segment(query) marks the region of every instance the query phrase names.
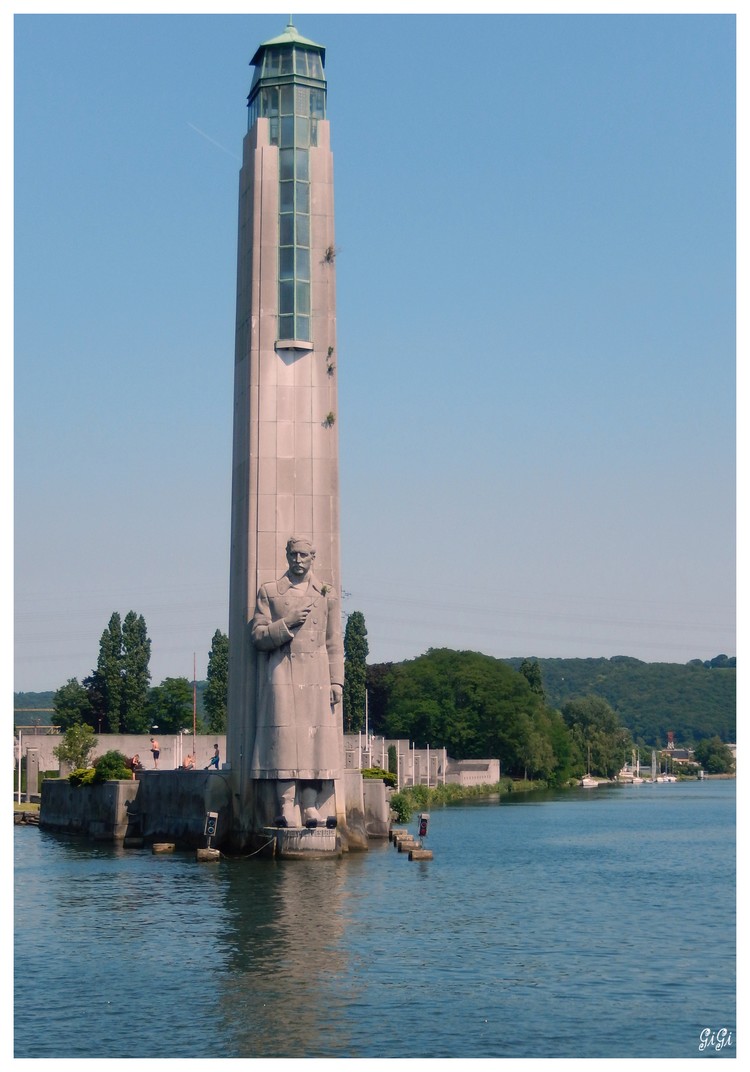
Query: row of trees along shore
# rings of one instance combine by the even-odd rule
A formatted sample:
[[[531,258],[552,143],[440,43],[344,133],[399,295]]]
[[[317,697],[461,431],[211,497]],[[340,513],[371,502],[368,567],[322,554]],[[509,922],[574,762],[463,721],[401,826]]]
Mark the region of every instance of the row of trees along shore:
[[[408,739],[419,747],[445,748],[456,759],[500,757],[505,774],[559,785],[589,768],[592,774],[612,778],[637,747],[650,762],[650,749],[664,747],[670,730],[679,746],[696,746],[708,768],[727,763],[726,742],[735,739],[735,659],[722,655],[707,661],[693,660],[687,664],[648,664],[625,656],[608,659],[497,659],[477,652],[431,649],[417,658],[399,663],[366,664],[369,652],[364,615],[356,611],[348,615],[344,636],[345,664],[343,715],[346,733],[364,730],[366,704],[370,732],[392,738]],[[193,723],[194,685],[186,678],[168,678],[153,688],[149,668],[151,644],[143,617],[130,610],[123,620],[115,611],[101,637],[97,665],[81,683],[73,677],[53,694],[54,720],[63,730],[80,723],[102,733],[147,733],[156,725],[161,733],[176,733]],[[206,682],[199,685],[198,732],[226,732],[229,638],[217,628],[211,641]]]
[[[724,656],[705,662],[694,661],[688,664],[646,664],[631,658],[584,660],[500,660],[475,652],[432,649],[416,659],[394,664],[378,664],[367,667],[368,719],[370,731],[392,738],[407,738],[419,747],[445,747],[453,758],[501,758],[504,774],[560,785],[590,768],[591,774],[612,778],[637,748],[643,763],[650,764],[651,749],[666,747],[670,731],[678,747],[695,747],[695,760],[712,774],[732,770],[732,755],[725,742],[735,741],[736,663]],[[563,682],[567,676],[576,677],[575,687]]]
[[[74,677],[55,692],[53,698],[54,721],[64,731],[76,724],[87,725],[100,733],[117,734],[144,734],[156,725],[161,733],[177,733],[193,724],[194,686],[186,677],[167,677],[158,685],[152,687],[149,667],[151,646],[143,616],[131,611],[122,620],[118,612],[113,613],[101,637],[97,665],[81,683]],[[201,700],[197,716],[198,732],[226,732],[228,668],[228,636],[216,629],[208,656],[207,680],[200,690]]]

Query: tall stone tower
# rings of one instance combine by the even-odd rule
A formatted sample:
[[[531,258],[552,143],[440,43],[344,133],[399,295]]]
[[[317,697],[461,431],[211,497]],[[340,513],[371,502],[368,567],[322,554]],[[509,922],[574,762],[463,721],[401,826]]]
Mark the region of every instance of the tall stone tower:
[[[255,69],[248,100],[249,115],[240,176],[235,370],[229,642],[230,652],[227,752],[235,794],[235,842],[242,843],[272,823],[278,807],[252,770],[258,726],[263,653],[256,650],[250,636],[259,587],[280,577],[288,567],[284,549],[291,536],[306,538],[315,548],[314,572],[324,593],[340,590],[339,500],[333,167],[326,107],[325,48],[299,35],[291,20],[281,35],[260,45],[251,61]],[[345,826],[344,792],[336,774],[336,801],[329,808]],[[344,772],[341,704],[337,704],[339,765]]]

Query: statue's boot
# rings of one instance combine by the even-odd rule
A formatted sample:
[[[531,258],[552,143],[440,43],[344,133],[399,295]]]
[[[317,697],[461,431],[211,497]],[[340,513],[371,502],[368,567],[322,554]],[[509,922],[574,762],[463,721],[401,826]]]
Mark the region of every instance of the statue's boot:
[[[286,820],[288,828],[298,826],[297,813],[294,802],[296,784],[293,780],[289,782],[279,782],[279,794],[280,814]]]
[[[313,820],[320,822],[324,821],[317,807],[317,789],[310,787],[305,787],[301,793],[301,799],[304,821]]]

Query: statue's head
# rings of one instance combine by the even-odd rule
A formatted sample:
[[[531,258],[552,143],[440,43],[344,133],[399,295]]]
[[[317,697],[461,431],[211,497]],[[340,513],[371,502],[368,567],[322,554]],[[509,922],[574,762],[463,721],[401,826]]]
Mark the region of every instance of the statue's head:
[[[308,574],[315,558],[315,549],[311,541],[302,537],[293,537],[288,540],[286,547],[286,555],[290,571],[294,577],[303,578]]]

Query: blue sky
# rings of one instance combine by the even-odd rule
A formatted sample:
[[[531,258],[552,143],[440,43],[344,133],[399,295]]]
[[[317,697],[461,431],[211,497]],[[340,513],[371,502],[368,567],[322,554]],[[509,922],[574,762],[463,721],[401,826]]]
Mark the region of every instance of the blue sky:
[[[372,661],[401,660],[442,645],[496,656],[583,657],[623,655],[670,663],[735,653],[735,197],[734,20],[730,15],[320,15],[301,11],[293,16],[300,33],[325,45],[335,175],[343,607],[365,613]],[[258,44],[282,31],[288,15],[20,15],[15,23],[15,689],[47,690],[90,673],[111,611],[143,613],[152,638],[152,682],[173,676],[203,676],[213,631],[227,628],[237,187],[252,56]]]

